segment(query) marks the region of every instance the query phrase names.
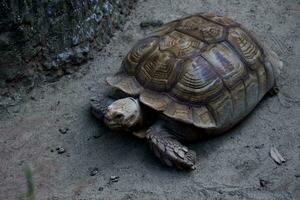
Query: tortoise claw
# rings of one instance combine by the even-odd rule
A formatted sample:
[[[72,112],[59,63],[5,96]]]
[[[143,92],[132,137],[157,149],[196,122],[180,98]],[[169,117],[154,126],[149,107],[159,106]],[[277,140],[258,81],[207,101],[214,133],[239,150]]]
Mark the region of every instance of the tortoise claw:
[[[166,130],[154,129],[150,128],[147,135],[147,139],[150,145],[150,147],[158,158],[162,161],[161,162],[168,166],[178,168],[176,169],[185,170],[191,170],[195,169],[195,167],[196,153],[193,151],[184,146],[174,138],[174,136],[169,134]]]
[[[106,112],[107,107],[113,102],[113,100],[103,95],[103,96],[92,97],[90,100],[90,104],[91,106],[90,108],[92,115],[98,119],[103,120],[104,116]]]

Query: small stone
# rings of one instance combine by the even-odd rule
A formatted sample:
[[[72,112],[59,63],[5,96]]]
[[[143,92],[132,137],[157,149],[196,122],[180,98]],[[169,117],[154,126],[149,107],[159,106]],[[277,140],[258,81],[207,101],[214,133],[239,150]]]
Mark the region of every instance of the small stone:
[[[140,23],[140,25],[141,28],[155,27],[159,27],[163,25],[163,21],[159,20],[147,20]]]
[[[96,139],[100,138],[102,135],[94,135],[93,138]]]
[[[99,187],[98,190],[99,191],[103,191],[105,189],[103,187]]]
[[[295,174],[295,177],[298,178],[300,177],[300,174]]]
[[[111,182],[118,182],[119,180],[119,176],[111,176],[110,179]]]
[[[255,145],[254,148],[257,149],[262,149],[264,146],[264,144],[259,144],[261,145]]]
[[[54,152],[53,148],[52,150],[51,148],[50,152]]]
[[[66,152],[66,151],[63,147],[59,147],[56,149],[58,154],[62,154]]]
[[[266,180],[262,179],[260,179],[259,182],[261,187],[266,187],[270,182]]]
[[[95,176],[99,171],[97,167],[93,168],[90,172],[90,176]]]
[[[17,164],[20,166],[24,164],[25,162],[26,161],[22,160]]]
[[[66,134],[69,130],[69,128],[60,128],[59,131],[61,134]]]
[[[33,96],[30,96],[30,99],[34,101],[38,100]]]
[[[286,161],[275,147],[272,147],[270,150],[270,155],[273,160],[279,165],[281,165],[281,164],[286,162]]]

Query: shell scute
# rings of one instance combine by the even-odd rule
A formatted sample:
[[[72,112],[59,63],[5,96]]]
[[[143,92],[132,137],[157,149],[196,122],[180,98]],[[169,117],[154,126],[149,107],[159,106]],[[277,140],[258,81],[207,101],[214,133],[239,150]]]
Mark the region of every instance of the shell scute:
[[[237,23],[231,19],[227,17],[214,14],[215,13],[201,13],[200,15],[207,19],[208,19],[219,24],[222,24],[224,26],[236,26],[239,24]]]
[[[193,125],[197,126],[195,127],[208,128],[212,128],[216,127],[216,123],[210,112],[205,105],[200,107],[194,107],[193,110]]]
[[[157,50],[152,53],[147,59],[142,62],[138,68],[139,68],[136,74],[136,78],[145,86],[143,87],[149,88],[160,91],[165,91],[169,88],[170,82],[170,76],[172,73],[173,75],[175,62],[176,60],[171,52],[165,51],[161,51],[157,49]]]
[[[232,28],[229,30],[228,39],[228,40],[235,48],[245,60],[246,62],[252,66],[252,67],[249,68],[255,67],[255,65],[252,65],[258,61],[256,60],[262,56],[262,54],[260,50],[255,43],[248,35],[247,33],[240,28],[236,27],[237,28]]]
[[[140,62],[142,61],[145,56],[146,55],[153,51],[157,46],[159,40],[158,37],[148,37],[150,38],[146,38],[137,42],[127,55],[123,62],[122,67],[125,68],[125,69],[129,75],[134,75],[136,71],[136,69]]]
[[[140,94],[143,90],[143,88],[134,77],[130,76],[126,76],[122,74],[112,77],[108,77],[106,80],[107,83],[112,86],[119,89],[124,92],[131,95],[135,96]]]
[[[232,121],[233,119],[234,107],[231,96],[228,91],[224,91],[223,95],[222,95],[214,100],[212,100],[208,103],[208,107],[215,119],[217,124],[217,126],[231,126]]]
[[[256,72],[250,71],[249,74],[249,78],[245,80],[245,84],[246,94],[246,101],[248,110],[251,110],[257,103],[259,99],[259,85],[257,76]]]
[[[201,42],[201,41],[194,38],[185,34],[181,33],[177,31],[174,31],[170,33],[162,37],[162,38],[159,45],[161,50],[166,50],[170,51],[175,54],[177,58],[185,57],[192,54],[196,52],[200,52],[200,51],[205,45],[205,43]]]
[[[164,111],[172,100],[165,95],[152,91],[146,90],[141,94],[140,93],[140,98],[139,96],[140,101],[144,103],[144,104],[149,106],[155,109],[156,110],[160,111]]]
[[[188,60],[184,63],[184,70],[181,76],[178,80],[176,84],[171,91],[171,94],[176,97],[185,101],[196,103],[204,102],[211,98],[220,92],[223,88],[222,82],[216,73],[212,70],[212,66],[201,56],[196,56],[198,57],[193,57]]]
[[[203,51],[203,55],[208,62],[212,65],[214,70],[224,82],[226,86],[226,87],[231,88],[238,84],[240,80],[244,79],[248,75],[247,70],[244,64],[232,49],[224,42],[214,45],[213,45],[204,52]]]
[[[164,113],[167,116],[180,121],[191,124],[193,123],[192,111],[192,107],[189,106],[184,104],[180,104],[174,101],[172,101],[165,110]]]
[[[199,16],[193,16],[188,18],[181,21],[177,26],[175,30],[177,30],[181,32],[194,37],[202,41],[209,43],[213,43],[223,39],[225,32],[224,27],[221,26],[215,23],[209,21]]]

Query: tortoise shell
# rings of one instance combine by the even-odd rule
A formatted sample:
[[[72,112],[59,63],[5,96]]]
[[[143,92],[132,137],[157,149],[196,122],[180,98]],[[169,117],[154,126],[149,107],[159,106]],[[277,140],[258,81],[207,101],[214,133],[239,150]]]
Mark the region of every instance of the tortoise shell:
[[[144,104],[156,110],[173,119],[206,129],[223,129],[230,128],[250,112],[274,84],[273,66],[268,60],[267,53],[251,34],[239,24],[228,18],[209,13],[200,13],[176,20],[166,24],[148,37],[137,42],[124,59],[120,71],[112,77],[107,78],[107,82],[112,86],[121,90],[131,96],[139,96],[139,100]]]

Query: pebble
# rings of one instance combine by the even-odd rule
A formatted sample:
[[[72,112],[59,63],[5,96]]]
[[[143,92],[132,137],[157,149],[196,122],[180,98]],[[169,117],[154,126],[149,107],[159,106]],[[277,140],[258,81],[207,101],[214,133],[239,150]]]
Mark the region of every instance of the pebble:
[[[94,135],[93,138],[96,139],[100,138],[102,135]]]
[[[261,187],[266,187],[270,182],[266,180],[262,179],[260,179],[259,182]]]
[[[93,168],[90,172],[90,176],[95,176],[99,171],[97,167]]]
[[[140,23],[140,25],[141,28],[155,27],[159,27],[163,25],[164,24],[163,21],[159,20],[147,20]]]
[[[103,187],[99,187],[98,190],[99,191],[103,191],[105,189]]]
[[[119,180],[119,176],[111,176],[110,179],[111,182],[118,182]]]
[[[69,130],[69,128],[60,128],[59,131],[61,134],[66,134]]]
[[[264,146],[264,144],[259,144],[261,145],[255,145],[254,148],[257,149],[262,149]]]
[[[33,96],[30,96],[30,99],[34,101],[38,100]]]
[[[281,164],[286,162],[286,161],[275,147],[272,147],[270,150],[270,155],[273,160],[279,165],[281,165]]]
[[[66,151],[63,147],[60,147],[56,148],[56,150],[58,154],[62,154],[66,152]]]

